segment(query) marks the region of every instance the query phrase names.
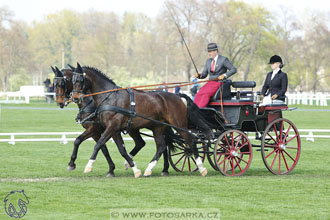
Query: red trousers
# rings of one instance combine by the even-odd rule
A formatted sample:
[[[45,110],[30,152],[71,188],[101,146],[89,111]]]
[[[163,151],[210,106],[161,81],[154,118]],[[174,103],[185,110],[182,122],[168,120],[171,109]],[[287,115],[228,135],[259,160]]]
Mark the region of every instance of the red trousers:
[[[195,104],[200,108],[205,107],[207,106],[211,97],[215,94],[217,90],[222,84],[222,82],[214,81],[209,81],[202,87],[196,95],[194,99]]]

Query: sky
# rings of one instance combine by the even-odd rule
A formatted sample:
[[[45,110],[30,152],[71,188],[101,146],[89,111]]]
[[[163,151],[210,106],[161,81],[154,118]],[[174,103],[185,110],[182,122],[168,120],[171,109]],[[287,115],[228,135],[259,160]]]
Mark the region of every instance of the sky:
[[[55,0],[0,0],[0,7],[5,6],[9,9],[14,12],[14,19],[22,20],[30,23],[33,21],[42,21],[45,15],[55,13],[63,9],[70,9],[79,12],[88,11],[86,10],[93,9],[99,11],[108,12],[113,11],[120,15],[121,15],[125,12],[141,12],[150,17],[155,17],[160,11],[160,10],[164,5],[164,0]],[[284,6],[290,9],[290,12],[294,12],[296,14],[303,14],[306,9],[311,9],[330,12],[330,0],[250,0],[242,0],[247,3],[259,4],[267,8],[268,10],[273,11],[279,10],[279,6]]]

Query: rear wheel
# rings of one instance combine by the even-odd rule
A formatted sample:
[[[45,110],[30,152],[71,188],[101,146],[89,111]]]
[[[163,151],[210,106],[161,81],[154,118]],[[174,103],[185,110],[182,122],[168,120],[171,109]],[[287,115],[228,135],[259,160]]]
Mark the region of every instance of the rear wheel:
[[[246,172],[251,163],[252,159],[252,148],[250,142],[248,138],[242,131],[236,130],[228,130],[221,134],[218,139],[214,148],[214,163],[217,167],[220,173],[227,176],[239,176]]]
[[[265,165],[269,171],[276,175],[282,175],[290,173],[294,168],[296,166],[300,156],[301,146],[300,137],[299,133],[297,129],[293,123],[287,119],[279,118],[270,123],[266,128],[264,133],[262,137],[261,150],[263,160]],[[289,135],[290,131],[293,133]]]

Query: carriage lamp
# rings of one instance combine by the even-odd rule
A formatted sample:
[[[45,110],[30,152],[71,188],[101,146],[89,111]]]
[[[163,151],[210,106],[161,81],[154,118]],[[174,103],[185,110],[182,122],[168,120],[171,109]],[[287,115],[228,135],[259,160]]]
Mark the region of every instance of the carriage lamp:
[[[246,107],[245,114],[247,118],[249,114],[249,112],[248,107],[247,109]]]

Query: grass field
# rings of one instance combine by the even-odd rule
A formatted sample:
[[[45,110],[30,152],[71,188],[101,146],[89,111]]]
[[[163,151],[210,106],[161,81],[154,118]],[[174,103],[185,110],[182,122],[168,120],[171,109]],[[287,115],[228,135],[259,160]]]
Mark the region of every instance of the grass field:
[[[171,168],[169,177],[160,177],[163,160],[161,159],[154,170],[153,177],[134,179],[131,170],[124,170],[123,160],[112,142],[108,142],[108,147],[116,165],[116,178],[106,178],[107,166],[104,157],[100,154],[94,166],[94,171],[88,175],[82,173],[92,151],[93,142],[86,142],[81,145],[77,161],[77,169],[70,173],[66,169],[72,150],[72,142],[66,145],[62,145],[56,142],[49,142],[17,143],[13,146],[6,143],[0,143],[0,200],[2,201],[11,190],[24,190],[29,199],[28,211],[23,219],[109,219],[110,208],[219,208],[221,213],[221,219],[330,219],[330,163],[329,158],[330,152],[329,139],[316,139],[314,143],[302,140],[302,153],[298,165],[291,174],[284,176],[274,176],[264,166],[259,152],[254,151],[252,164],[244,176],[235,178],[223,176],[205,163],[209,171],[208,176],[202,177],[197,173],[177,173]],[[64,110],[59,111],[49,110],[20,110],[3,108],[1,112],[0,132],[73,131],[82,131],[81,127],[74,122],[76,111]],[[330,112],[293,111],[284,113],[284,117],[293,121],[298,128],[315,128],[330,129]],[[155,144],[149,140],[146,147],[136,156],[135,160],[140,168],[144,170],[155,151]],[[12,219],[6,215],[3,207],[4,203],[0,201],[0,219]],[[53,105],[33,104],[28,107],[56,107]],[[126,145],[129,150],[133,147],[132,142],[128,141]],[[311,108],[307,106],[298,106],[304,109]],[[4,105],[8,106],[27,106],[25,105]],[[330,107],[322,107],[329,111]]]

